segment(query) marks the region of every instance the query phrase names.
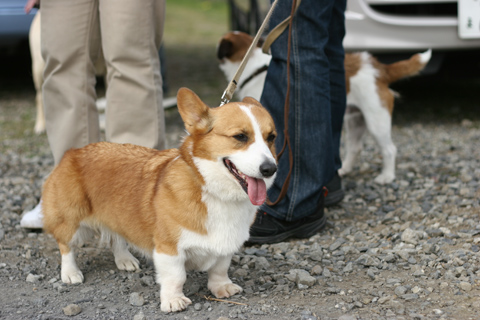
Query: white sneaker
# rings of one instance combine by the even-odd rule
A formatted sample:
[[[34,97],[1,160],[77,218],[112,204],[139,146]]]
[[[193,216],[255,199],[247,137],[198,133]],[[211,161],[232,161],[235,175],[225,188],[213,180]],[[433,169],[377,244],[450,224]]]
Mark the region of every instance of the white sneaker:
[[[30,211],[26,212],[23,216],[20,222],[20,226],[24,228],[31,229],[42,229],[43,227],[43,219],[42,206],[42,202],[40,199],[40,201],[36,207]]]

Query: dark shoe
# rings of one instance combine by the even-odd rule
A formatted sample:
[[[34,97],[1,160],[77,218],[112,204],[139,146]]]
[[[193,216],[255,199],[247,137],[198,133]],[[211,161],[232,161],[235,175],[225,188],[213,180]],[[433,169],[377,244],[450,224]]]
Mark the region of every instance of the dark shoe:
[[[324,214],[324,197],[322,196],[317,210],[315,214],[309,216],[296,221],[290,222],[280,220],[264,212],[258,211],[256,218],[250,229],[250,237],[247,243],[254,244],[278,243],[291,237],[302,238],[309,238],[325,227],[326,223],[326,218]]]
[[[333,176],[332,180],[327,183],[326,187],[328,191],[328,193],[326,197],[325,198],[325,207],[329,207],[334,205],[340,202],[344,198],[345,194],[342,188],[341,178],[336,171],[334,178]]]

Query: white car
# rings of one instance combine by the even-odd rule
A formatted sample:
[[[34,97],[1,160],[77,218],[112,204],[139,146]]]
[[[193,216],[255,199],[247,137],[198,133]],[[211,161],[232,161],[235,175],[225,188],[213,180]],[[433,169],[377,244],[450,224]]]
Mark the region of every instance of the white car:
[[[373,53],[416,51],[432,48],[433,52],[438,51],[480,49],[480,0],[348,0],[346,14],[346,26],[347,32],[344,41],[346,51],[369,51]]]
[[[478,67],[471,73],[480,74],[480,0],[347,0],[347,8],[345,13],[346,23],[346,35],[344,41],[344,47],[347,52],[361,51],[368,51],[374,54],[383,62],[387,63],[407,58],[409,55],[429,49],[433,50],[432,58],[427,67],[422,73],[426,74],[438,71],[442,63],[452,59],[461,60],[467,65],[467,61]],[[263,19],[269,6],[269,0],[250,0],[250,8],[246,0],[229,0],[231,8],[231,26],[233,30],[239,30],[251,33],[255,32]]]

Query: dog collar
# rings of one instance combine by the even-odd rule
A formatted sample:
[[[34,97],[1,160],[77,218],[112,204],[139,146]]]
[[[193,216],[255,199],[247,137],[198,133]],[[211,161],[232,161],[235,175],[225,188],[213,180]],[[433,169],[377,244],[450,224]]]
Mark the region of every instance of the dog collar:
[[[242,84],[238,87],[241,89],[250,81],[255,77],[268,69],[268,65],[265,65],[257,69],[254,73],[244,80]]]

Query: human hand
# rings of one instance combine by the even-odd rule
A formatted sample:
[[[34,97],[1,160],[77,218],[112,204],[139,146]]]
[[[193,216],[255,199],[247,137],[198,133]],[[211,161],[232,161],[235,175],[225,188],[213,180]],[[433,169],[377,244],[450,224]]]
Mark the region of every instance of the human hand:
[[[24,8],[25,12],[28,14],[34,8],[38,8],[40,4],[40,0],[28,0]]]

